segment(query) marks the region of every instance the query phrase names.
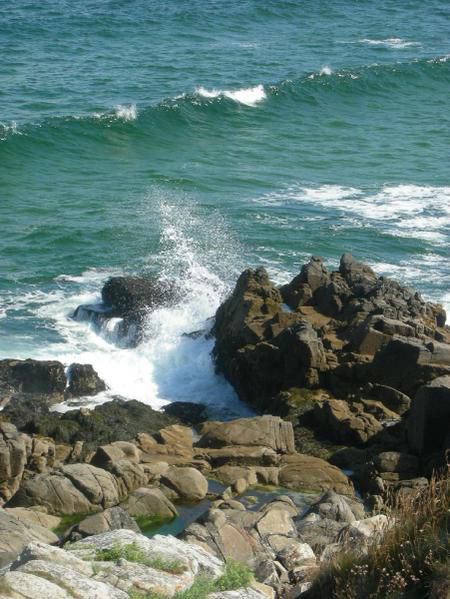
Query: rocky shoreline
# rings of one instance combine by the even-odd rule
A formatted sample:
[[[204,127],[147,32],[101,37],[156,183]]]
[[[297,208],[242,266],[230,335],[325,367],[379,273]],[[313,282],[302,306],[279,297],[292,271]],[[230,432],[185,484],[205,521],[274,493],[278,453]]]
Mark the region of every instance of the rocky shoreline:
[[[253,578],[244,588],[212,589],[198,597],[287,598],[305,597],[319,569],[347,550],[363,553],[396,523],[386,514],[391,497],[412,497],[428,486],[432,474],[446,472],[446,454],[450,447],[450,333],[442,307],[425,301],[413,290],[374,273],[372,269],[344,253],[338,271],[328,272],[321,258],[313,257],[290,283],[277,289],[263,268],[243,271],[233,292],[218,309],[212,329],[216,367],[259,416],[222,422],[208,420],[204,406],[175,402],[160,413],[139,402],[116,398],[92,409],[81,408],[61,414],[50,410],[56,402],[101,394],[107,387],[90,365],[24,360],[0,360],[0,499],[0,565],[3,569],[0,597],[105,597],[172,596],[193,586],[202,572],[219,581],[228,563],[239,562],[251,569]],[[73,317],[90,321],[96,328],[115,317],[123,343],[134,347],[145,335],[145,315],[157,306],[176,300],[176,286],[148,279],[117,277],[105,283],[102,305],[78,307]],[[145,536],[147,530],[177,517],[180,504],[206,506],[197,520],[188,524],[179,536]],[[184,562],[182,573],[170,573],[149,563],[155,554]],[[97,558],[100,551],[123,550],[115,562]],[[141,548],[139,564],[125,559],[130,546]],[[220,492],[213,492],[211,480],[221,483]],[[268,499],[255,503],[255,492]]]

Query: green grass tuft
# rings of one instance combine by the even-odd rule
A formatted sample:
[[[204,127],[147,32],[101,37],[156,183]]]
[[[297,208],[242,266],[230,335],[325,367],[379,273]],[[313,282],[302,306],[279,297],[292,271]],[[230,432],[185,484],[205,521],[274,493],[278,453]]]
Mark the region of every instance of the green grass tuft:
[[[185,570],[185,565],[180,560],[170,560],[160,555],[149,556],[134,542],[127,545],[115,545],[108,549],[98,550],[95,555],[95,561],[117,561],[120,559],[124,559],[130,562],[139,563],[148,567],[174,574],[182,574]]]
[[[206,599],[209,594],[215,592],[233,590],[246,587],[250,584],[253,579],[252,571],[245,565],[230,559],[226,564],[224,572],[222,576],[216,580],[212,580],[208,577],[203,575],[198,576],[190,588],[175,594],[173,599]],[[165,595],[153,592],[142,594],[132,589],[129,593],[130,599],[168,599]]]

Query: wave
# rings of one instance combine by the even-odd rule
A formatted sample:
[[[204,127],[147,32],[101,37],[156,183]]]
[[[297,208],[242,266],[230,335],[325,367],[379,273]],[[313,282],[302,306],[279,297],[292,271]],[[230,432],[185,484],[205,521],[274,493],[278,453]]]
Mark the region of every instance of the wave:
[[[199,86],[191,92],[164,99],[158,104],[137,108],[136,104],[117,105],[111,110],[83,115],[54,117],[36,124],[19,124],[0,125],[0,141],[5,142],[19,137],[42,136],[45,129],[53,133],[56,128],[97,127],[105,128],[118,127],[128,127],[132,124],[135,132],[140,125],[153,124],[157,118],[159,128],[163,126],[162,120],[184,119],[188,122],[192,115],[200,111],[205,112],[212,111],[215,118],[219,110],[225,115],[233,115],[233,106],[238,105],[253,107],[260,105],[262,109],[273,110],[277,103],[291,99],[297,104],[302,101],[318,101],[332,93],[345,95],[354,94],[365,95],[382,92],[392,94],[398,90],[402,93],[412,93],[411,86],[416,90],[419,84],[425,86],[432,80],[448,85],[450,74],[448,63],[449,54],[429,59],[424,59],[392,64],[375,64],[354,69],[341,69],[333,70],[327,65],[322,66],[319,70],[294,79],[287,79],[275,84],[262,84],[234,89],[218,89]]]
[[[360,44],[361,43],[373,46],[381,46],[398,49],[421,46],[421,42],[405,40],[401,38],[391,37],[392,38],[380,39],[372,39],[366,38],[358,40]]]
[[[267,96],[262,84],[253,87],[245,88],[232,91],[230,90],[210,90],[210,91],[203,87],[196,88],[195,93],[205,98],[217,98],[224,97],[232,100],[238,103],[248,106],[254,106],[264,100]]]

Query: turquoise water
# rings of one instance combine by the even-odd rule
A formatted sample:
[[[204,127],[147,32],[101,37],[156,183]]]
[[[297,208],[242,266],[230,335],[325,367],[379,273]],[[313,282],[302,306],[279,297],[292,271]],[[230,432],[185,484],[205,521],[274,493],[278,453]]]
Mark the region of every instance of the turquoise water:
[[[310,254],[321,254],[334,266],[343,251],[350,250],[382,272],[417,287],[426,297],[450,305],[450,186],[449,179],[450,5],[445,1],[338,1],[228,0],[125,1],[5,0],[0,4],[0,217],[0,356],[53,358],[92,362],[114,392],[159,406],[174,399],[204,401],[240,410],[232,391],[214,372],[210,358],[211,340],[185,338],[182,333],[203,328],[243,267],[263,263],[277,282],[288,280]],[[78,303],[95,300],[106,277],[123,272],[155,272],[178,279],[185,293],[181,304],[149,316],[147,341],[137,350],[122,350],[115,345],[114,323],[100,335],[68,317]]]

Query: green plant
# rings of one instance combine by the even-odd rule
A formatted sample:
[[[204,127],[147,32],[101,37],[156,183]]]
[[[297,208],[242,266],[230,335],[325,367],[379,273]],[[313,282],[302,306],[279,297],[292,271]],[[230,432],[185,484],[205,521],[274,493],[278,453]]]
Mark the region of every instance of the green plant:
[[[214,592],[232,590],[248,586],[253,578],[251,570],[245,565],[230,559],[226,564],[225,569],[221,577],[215,580],[203,575],[197,577],[191,587],[174,595],[174,599],[206,599],[209,594]],[[168,599],[165,595],[153,592],[142,594],[132,589],[129,593],[130,599]]]
[[[108,549],[102,549],[97,551],[94,559],[97,561],[116,561],[120,559],[124,559],[130,562],[139,563],[152,568],[176,574],[180,574],[185,571],[185,564],[179,560],[169,559],[157,554],[149,556],[134,542],[127,545],[115,545]]]

